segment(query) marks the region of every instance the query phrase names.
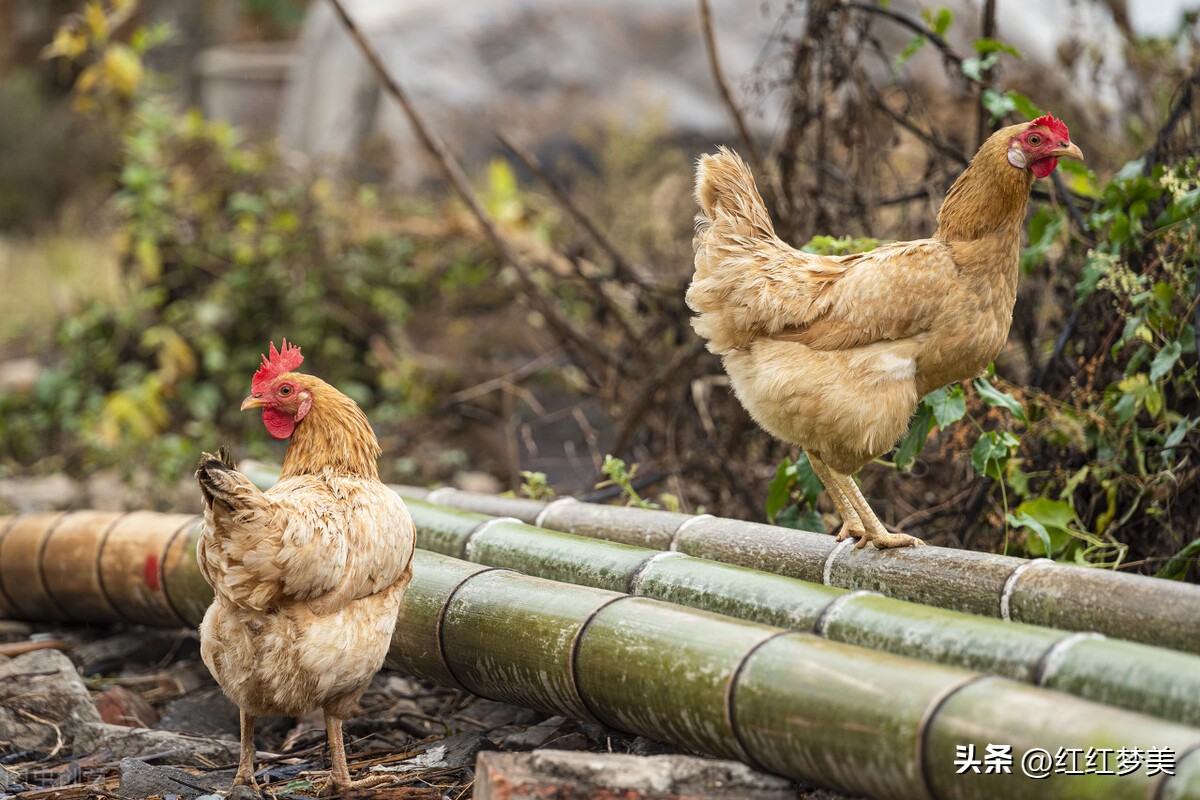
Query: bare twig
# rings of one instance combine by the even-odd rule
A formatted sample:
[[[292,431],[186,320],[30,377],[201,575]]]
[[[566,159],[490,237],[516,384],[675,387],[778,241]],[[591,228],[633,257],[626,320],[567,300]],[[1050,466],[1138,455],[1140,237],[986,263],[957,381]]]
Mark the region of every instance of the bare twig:
[[[870,3],[859,0],[845,0],[845,6],[859,10],[884,16],[908,28],[933,44],[943,56],[959,67],[960,74],[964,57],[955,50],[946,39],[931,29],[918,18],[906,13],[887,6]],[[975,85],[983,82],[964,74],[964,78]]]
[[[536,157],[524,147],[503,132],[497,134],[498,140],[530,170],[549,190],[558,203],[576,223],[580,225],[596,244],[611,260],[616,276],[621,280],[645,288],[645,284],[632,265],[608,238],[577,205],[564,189],[547,171]]]
[[[985,0],[982,27],[982,36],[986,39],[994,39],[996,18],[996,0]],[[990,115],[983,103],[979,101],[977,114],[976,149],[982,144],[989,134],[989,121]],[[993,78],[993,69],[989,66],[983,73],[984,83],[991,83]],[[982,95],[982,88],[979,93]]]
[[[767,197],[768,206],[786,203],[786,197],[771,184],[762,154],[741,110],[734,99],[722,66],[717,47],[711,8],[709,0],[699,0],[700,22],[713,79],[721,98],[729,113],[744,147],[752,169],[760,178],[773,197]],[[786,216],[790,213],[786,208],[779,208],[780,212]]]
[[[656,374],[640,387],[635,405],[626,412],[612,452],[619,455],[625,452],[633,432],[641,421],[642,416],[653,401],[658,390],[666,383],[683,367],[702,352],[704,348],[704,342],[696,338],[689,347],[677,350],[673,358]]]
[[[552,301],[544,296],[533,277],[533,271],[495,224],[476,196],[464,171],[441,138],[418,111],[405,91],[387,69],[378,54],[345,10],[342,0],[329,0],[339,18],[357,44],[386,90],[400,105],[422,144],[434,157],[444,176],[505,260],[514,267],[528,297],[550,326],[579,349],[584,351],[601,364],[615,363],[613,357],[596,345],[592,337],[577,332]]]
[[[1144,156],[1143,174],[1148,176],[1159,161],[1168,140],[1186,113],[1192,107],[1195,87],[1200,84],[1200,66],[1184,81],[1179,90],[1179,95],[1166,120],[1155,139],[1154,143]]]

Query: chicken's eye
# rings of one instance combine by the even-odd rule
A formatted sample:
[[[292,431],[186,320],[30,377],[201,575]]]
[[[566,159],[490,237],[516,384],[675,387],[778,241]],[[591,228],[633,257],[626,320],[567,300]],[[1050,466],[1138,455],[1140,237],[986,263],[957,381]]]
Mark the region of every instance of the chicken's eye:
[[[1038,134],[1034,134],[1028,137],[1028,141],[1030,145],[1037,146],[1041,143],[1041,138]]]
[[[293,391],[293,387],[290,385],[283,385],[278,392],[280,396],[285,397],[291,395]]]

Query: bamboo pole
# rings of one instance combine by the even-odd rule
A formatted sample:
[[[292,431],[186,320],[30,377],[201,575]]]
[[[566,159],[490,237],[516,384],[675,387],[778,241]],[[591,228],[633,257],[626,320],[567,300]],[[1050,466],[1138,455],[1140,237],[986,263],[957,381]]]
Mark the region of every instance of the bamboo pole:
[[[795,779],[873,798],[1149,798],[1179,799],[1200,796],[1200,730],[1003,679],[901,657],[641,597],[567,585],[420,550],[402,606],[388,664],[406,672],[497,699],[591,719],[707,753],[737,757]],[[72,515],[40,515],[0,520],[0,554],[22,554],[22,538],[45,543],[69,522],[79,542],[88,530],[101,544],[80,551],[100,554],[102,581],[82,582],[56,600],[73,605],[104,600],[120,618],[160,625],[193,624],[211,596],[194,560],[180,557],[185,542],[194,540],[197,518],[142,513],[71,520]],[[1086,752],[1088,748],[1166,749],[1175,755],[1174,775],[1154,775],[1142,768],[1122,777],[1054,775],[1043,782],[959,771],[959,747],[997,743],[1011,747],[1018,775],[1022,756],[1033,748]],[[36,556],[18,565],[4,561],[4,578],[45,569]],[[4,583],[3,596],[11,602],[13,585]],[[120,549],[108,550],[117,534]]]
[[[423,548],[490,567],[514,570],[542,578],[653,598],[758,623],[817,634],[831,640],[1027,682],[1119,707],[1200,727],[1200,656],[1107,638],[1093,633],[1074,633],[925,606],[861,590],[850,591],[667,551],[660,551],[537,528],[513,519],[496,518],[409,498],[406,503],[418,528],[418,544]]]
[[[864,589],[915,603],[1073,631],[1096,631],[1112,637],[1200,654],[1200,586],[1117,572],[932,546],[888,550],[854,549],[850,542],[836,543],[835,537],[706,515],[692,516],[671,512],[588,504],[567,497],[547,504],[444,488],[429,490],[399,485],[396,490],[407,498],[422,499],[475,512],[514,517],[540,527],[695,556],[847,589]]]

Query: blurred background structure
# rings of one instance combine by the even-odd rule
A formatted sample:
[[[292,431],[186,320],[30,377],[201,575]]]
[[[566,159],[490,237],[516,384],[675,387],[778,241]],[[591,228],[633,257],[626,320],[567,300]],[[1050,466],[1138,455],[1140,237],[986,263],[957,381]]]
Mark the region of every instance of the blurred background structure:
[[[478,214],[443,182],[443,171],[327,3],[316,0],[0,0],[0,402],[0,511],[53,507],[193,509],[198,502],[191,475],[198,452],[227,442],[240,455],[278,461],[282,449],[236,408],[266,342],[286,336],[302,346],[311,366],[362,402],[383,440],[385,479],[547,496],[556,491],[825,529],[834,525],[804,460],[759,432],[730,394],[719,364],[692,334],[682,293],[691,274],[691,165],[697,154],[725,142],[749,155],[785,238],[829,253],[928,234],[943,193],[991,129],[1047,110],[1066,120],[1089,160],[1039,187],[1031,207],[1022,287],[1010,343],[985,386],[966,384],[926,401],[893,458],[863,470],[884,519],[938,542],[1196,579],[1200,542],[1200,405],[1196,401],[1200,115],[1200,0],[950,0],[942,2],[640,2],[347,0],[348,13],[465,169]]]

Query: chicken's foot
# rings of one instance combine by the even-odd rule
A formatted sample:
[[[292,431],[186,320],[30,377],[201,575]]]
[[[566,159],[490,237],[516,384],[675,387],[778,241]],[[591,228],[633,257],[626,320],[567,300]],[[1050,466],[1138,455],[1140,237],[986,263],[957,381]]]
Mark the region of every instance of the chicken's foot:
[[[822,461],[818,455],[808,452],[808,458],[814,472],[821,481],[834,505],[838,514],[842,521],[842,526],[836,538],[839,542],[849,538],[861,539],[865,532],[865,528],[857,512],[847,498],[839,482],[835,479],[832,469]]]
[[[861,550],[869,542],[881,549],[892,547],[914,547],[926,543],[909,534],[894,534],[884,527],[850,475],[843,475],[809,454],[809,461],[814,463],[814,470],[829,490],[829,497],[834,499],[834,505],[838,505],[839,496],[853,511],[853,521],[859,523],[855,526],[842,515],[842,529],[838,535],[838,542],[853,538],[858,540],[856,547]],[[817,462],[821,464],[820,468],[816,467]],[[830,482],[835,488],[830,489]],[[828,475],[829,481],[824,480]]]
[[[254,743],[254,735],[255,717],[246,713],[244,710],[240,710],[240,756],[238,769],[234,779],[234,786],[245,785],[257,792],[258,788],[254,778],[254,769],[253,762],[256,751]]]
[[[373,788],[392,781],[394,776],[383,774],[357,780],[351,780],[347,763],[343,737],[342,720],[325,713],[325,719],[327,739],[330,749],[331,764],[330,785],[338,795],[356,789]]]

